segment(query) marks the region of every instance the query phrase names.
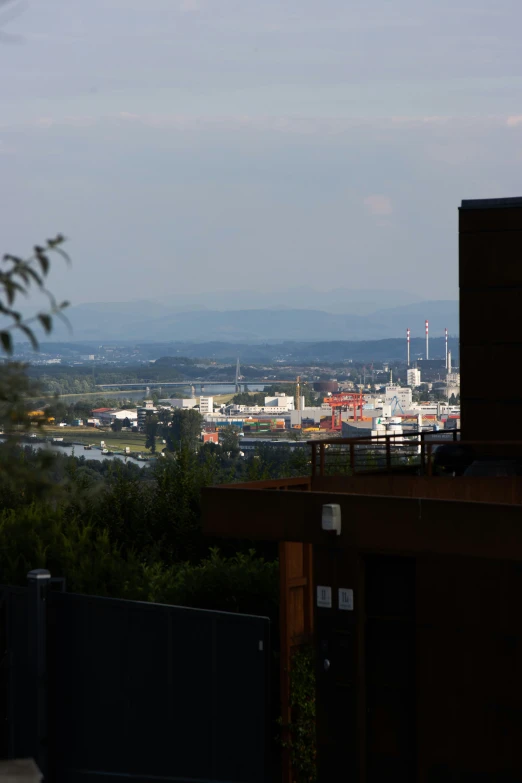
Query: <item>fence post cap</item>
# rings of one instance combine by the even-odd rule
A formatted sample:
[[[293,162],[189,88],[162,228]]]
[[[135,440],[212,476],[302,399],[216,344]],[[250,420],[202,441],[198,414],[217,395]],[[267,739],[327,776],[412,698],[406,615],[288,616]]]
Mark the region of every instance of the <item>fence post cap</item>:
[[[20,759],[4,760],[0,761],[0,779],[1,783],[40,783],[43,777],[42,773],[32,758],[27,759]]]
[[[27,573],[27,579],[33,580],[37,580],[50,579],[52,574],[46,569],[34,569]]]

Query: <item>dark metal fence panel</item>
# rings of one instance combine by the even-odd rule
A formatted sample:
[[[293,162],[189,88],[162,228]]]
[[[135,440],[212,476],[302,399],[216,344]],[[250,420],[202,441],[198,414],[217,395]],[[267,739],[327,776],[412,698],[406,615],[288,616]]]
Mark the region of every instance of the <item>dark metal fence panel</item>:
[[[1,624],[0,628],[2,692],[2,715],[5,719],[1,728],[1,749],[3,758],[25,758],[33,755],[31,746],[32,738],[28,733],[16,731],[17,726],[25,725],[31,700],[30,683],[28,675],[29,665],[29,655],[28,592],[26,588],[0,586]]]
[[[49,690],[50,778],[57,782],[107,780],[119,777],[138,781],[158,778],[175,781],[233,781],[237,783],[263,783],[267,778],[267,724],[266,695],[268,691],[269,620],[262,618],[68,594],[52,593],[49,600]]]

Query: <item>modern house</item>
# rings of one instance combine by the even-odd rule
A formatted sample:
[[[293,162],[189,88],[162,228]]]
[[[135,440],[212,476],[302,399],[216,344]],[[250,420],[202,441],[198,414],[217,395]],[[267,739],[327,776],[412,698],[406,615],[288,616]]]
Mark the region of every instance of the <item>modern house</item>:
[[[301,478],[214,487],[204,491],[204,526],[209,535],[279,541],[281,592],[281,695],[284,726],[290,724],[289,681],[293,650],[304,644],[314,644],[316,663],[316,718],[319,783],[348,780],[360,783],[432,783],[522,780],[522,423],[519,398],[510,384],[484,385],[480,381],[483,366],[516,365],[522,353],[522,328],[518,312],[522,290],[522,198],[463,202],[460,211],[460,302],[461,430],[407,436],[398,448],[391,434],[377,438],[332,439],[310,443],[310,474]],[[292,781],[288,759],[282,774],[285,781]]]

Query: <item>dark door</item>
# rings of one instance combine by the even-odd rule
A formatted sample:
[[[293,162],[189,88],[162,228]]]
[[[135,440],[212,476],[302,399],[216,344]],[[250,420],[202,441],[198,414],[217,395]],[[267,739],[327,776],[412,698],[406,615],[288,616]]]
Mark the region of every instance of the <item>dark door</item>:
[[[366,711],[367,783],[385,783],[389,781],[413,782],[416,778],[416,725],[415,692],[416,670],[415,637],[415,560],[411,558],[371,556],[365,558],[365,655]]]
[[[358,590],[358,564],[353,552],[335,546],[314,548],[315,610],[315,629],[317,644],[317,701],[316,705],[317,717],[318,783],[333,783],[352,782],[359,779],[360,761],[360,738],[357,709],[358,701],[358,683],[357,620],[361,605],[361,597]]]

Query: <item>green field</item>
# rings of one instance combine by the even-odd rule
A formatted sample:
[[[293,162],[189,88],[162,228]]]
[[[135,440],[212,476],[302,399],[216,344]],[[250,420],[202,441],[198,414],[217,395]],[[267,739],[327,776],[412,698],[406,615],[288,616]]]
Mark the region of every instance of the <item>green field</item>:
[[[144,399],[146,395],[146,389],[132,389],[132,398],[128,397],[129,391],[107,391],[99,390],[95,392],[85,392],[73,394],[72,393],[59,395],[59,400],[67,402],[75,402],[85,400],[107,399],[112,398],[116,400],[121,399],[133,399],[134,403],[138,398],[135,396],[139,393],[142,393]],[[34,399],[45,399],[45,394],[40,397]],[[47,397],[47,399],[52,400],[55,398],[53,397]]]
[[[230,402],[235,395],[234,393],[229,393],[227,394],[223,394],[213,395],[214,403],[217,404],[226,404]],[[198,400],[199,402],[199,398],[198,396]]]
[[[140,453],[148,453],[145,447],[145,434],[132,432],[114,432],[111,430],[99,429],[85,426],[81,427],[71,427],[45,426],[42,430],[42,434],[52,437],[63,437],[65,441],[85,445],[89,444],[97,446],[100,446],[100,441],[104,440],[107,448],[123,451],[128,446],[131,452]],[[160,441],[157,445],[159,451],[163,445]]]

